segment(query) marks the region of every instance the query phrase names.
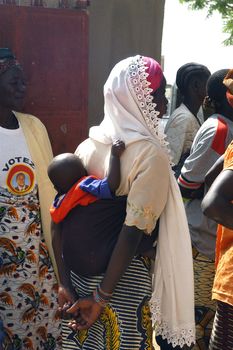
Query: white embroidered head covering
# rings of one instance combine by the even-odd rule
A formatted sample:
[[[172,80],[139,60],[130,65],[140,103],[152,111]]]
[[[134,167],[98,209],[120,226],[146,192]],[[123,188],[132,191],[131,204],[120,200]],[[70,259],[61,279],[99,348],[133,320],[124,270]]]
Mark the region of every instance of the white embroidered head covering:
[[[156,111],[156,104],[152,102],[153,98],[150,93],[157,90],[161,84],[163,77],[162,70],[160,66],[155,60],[137,55],[120,61],[112,70],[104,86],[104,97],[105,101],[104,112],[104,118],[100,125],[90,128],[89,137],[95,140],[106,144],[110,144],[117,138],[122,139],[126,145],[143,139],[147,139],[160,144],[166,149],[167,142],[164,140],[165,136],[160,128],[159,116],[160,112]],[[153,72],[149,77],[148,71]]]
[[[126,59],[118,63],[113,69],[104,87],[105,106],[104,113],[104,119],[100,125],[90,128],[89,137],[104,144],[110,144],[116,139],[122,139],[126,145],[141,140],[148,140],[156,144],[168,155],[167,160],[170,183],[166,205],[160,217],[159,234],[157,245],[156,260],[154,265],[152,291],[152,296],[150,304],[152,323],[156,329],[156,334],[161,335],[174,347],[178,345],[182,347],[186,344],[190,346],[195,340],[194,303],[193,269],[191,243],[185,211],[179,189],[169,163],[170,160],[164,134],[159,127],[159,114],[150,92],[157,90],[161,83],[163,76],[161,68],[154,60],[139,56],[135,56]],[[153,76],[148,75],[148,70]]]

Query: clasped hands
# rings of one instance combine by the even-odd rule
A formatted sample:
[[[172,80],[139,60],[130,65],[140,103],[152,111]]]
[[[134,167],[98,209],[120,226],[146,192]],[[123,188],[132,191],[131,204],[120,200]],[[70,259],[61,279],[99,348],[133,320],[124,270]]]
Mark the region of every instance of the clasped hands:
[[[61,312],[64,319],[71,319],[68,325],[72,330],[77,331],[84,330],[90,328],[96,321],[99,317],[103,310],[103,306],[96,302],[92,296],[87,297],[76,300],[75,294],[71,292],[66,288],[60,285],[58,292],[59,311]]]

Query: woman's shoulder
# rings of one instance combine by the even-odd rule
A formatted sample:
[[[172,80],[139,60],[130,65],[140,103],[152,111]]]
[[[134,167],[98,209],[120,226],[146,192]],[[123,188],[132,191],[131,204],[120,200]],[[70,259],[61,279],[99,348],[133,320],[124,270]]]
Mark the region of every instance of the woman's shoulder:
[[[140,140],[126,145],[126,149],[123,159],[128,162],[129,159],[145,160],[149,160],[158,159],[158,157],[163,158],[168,158],[164,150],[162,150],[160,145],[150,141],[151,140]],[[90,138],[88,138],[79,145],[78,146],[75,152],[75,154],[81,157],[81,158],[87,156],[89,157],[94,154],[96,155],[100,154],[104,155],[109,153],[111,146],[110,144],[103,144]]]
[[[76,149],[75,154],[79,155],[82,154],[90,154],[94,152],[102,152],[106,149],[107,151],[111,145],[107,145],[94,140],[90,138],[88,138],[82,142],[78,145]]]
[[[92,143],[93,145],[93,140],[92,140],[89,138],[86,139],[79,144],[76,149],[75,153],[79,152],[81,150],[86,148],[87,147],[91,147]]]
[[[140,140],[131,144],[128,146],[126,147],[128,148],[132,151],[137,152],[139,156],[147,154],[151,156],[152,155],[159,155],[164,153],[164,151],[158,141],[158,145],[157,143],[150,140],[144,139],[145,140]]]
[[[45,127],[42,121],[38,118],[33,115],[19,112],[14,112],[18,120],[22,123],[22,122],[26,124],[34,125],[42,128],[46,128]]]
[[[197,135],[202,135],[209,131],[210,130],[215,130],[218,124],[219,116],[221,116],[217,114],[213,114],[207,118],[201,126],[198,131]]]
[[[136,163],[138,166],[143,167],[147,164],[150,169],[157,168],[159,163],[160,164],[165,163],[167,164],[169,159],[168,154],[160,145],[155,143],[148,140],[141,140],[131,144],[127,147],[126,148],[125,160],[128,164],[132,159],[134,164]]]

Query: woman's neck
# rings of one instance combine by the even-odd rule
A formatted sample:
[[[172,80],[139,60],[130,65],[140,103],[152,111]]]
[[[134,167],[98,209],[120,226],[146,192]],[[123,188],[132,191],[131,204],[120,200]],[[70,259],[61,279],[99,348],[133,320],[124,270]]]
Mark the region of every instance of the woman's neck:
[[[7,129],[17,129],[19,126],[17,119],[12,111],[12,110],[5,108],[0,107],[0,126]]]
[[[218,113],[222,115],[228,119],[232,121],[233,121],[233,108],[231,108],[231,107],[227,105],[228,106],[222,106],[222,107],[218,109],[217,107],[216,110],[217,115]]]
[[[196,116],[200,108],[200,103],[199,101],[195,101],[195,99],[184,98],[183,102],[186,107],[190,110],[192,114]]]

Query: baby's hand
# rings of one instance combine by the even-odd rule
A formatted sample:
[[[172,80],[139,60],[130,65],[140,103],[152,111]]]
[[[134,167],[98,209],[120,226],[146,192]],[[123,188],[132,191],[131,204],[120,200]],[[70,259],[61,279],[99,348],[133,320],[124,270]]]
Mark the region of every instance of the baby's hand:
[[[124,151],[125,149],[125,143],[121,140],[117,139],[119,140],[114,141],[111,149],[111,154],[114,156],[120,157]]]

